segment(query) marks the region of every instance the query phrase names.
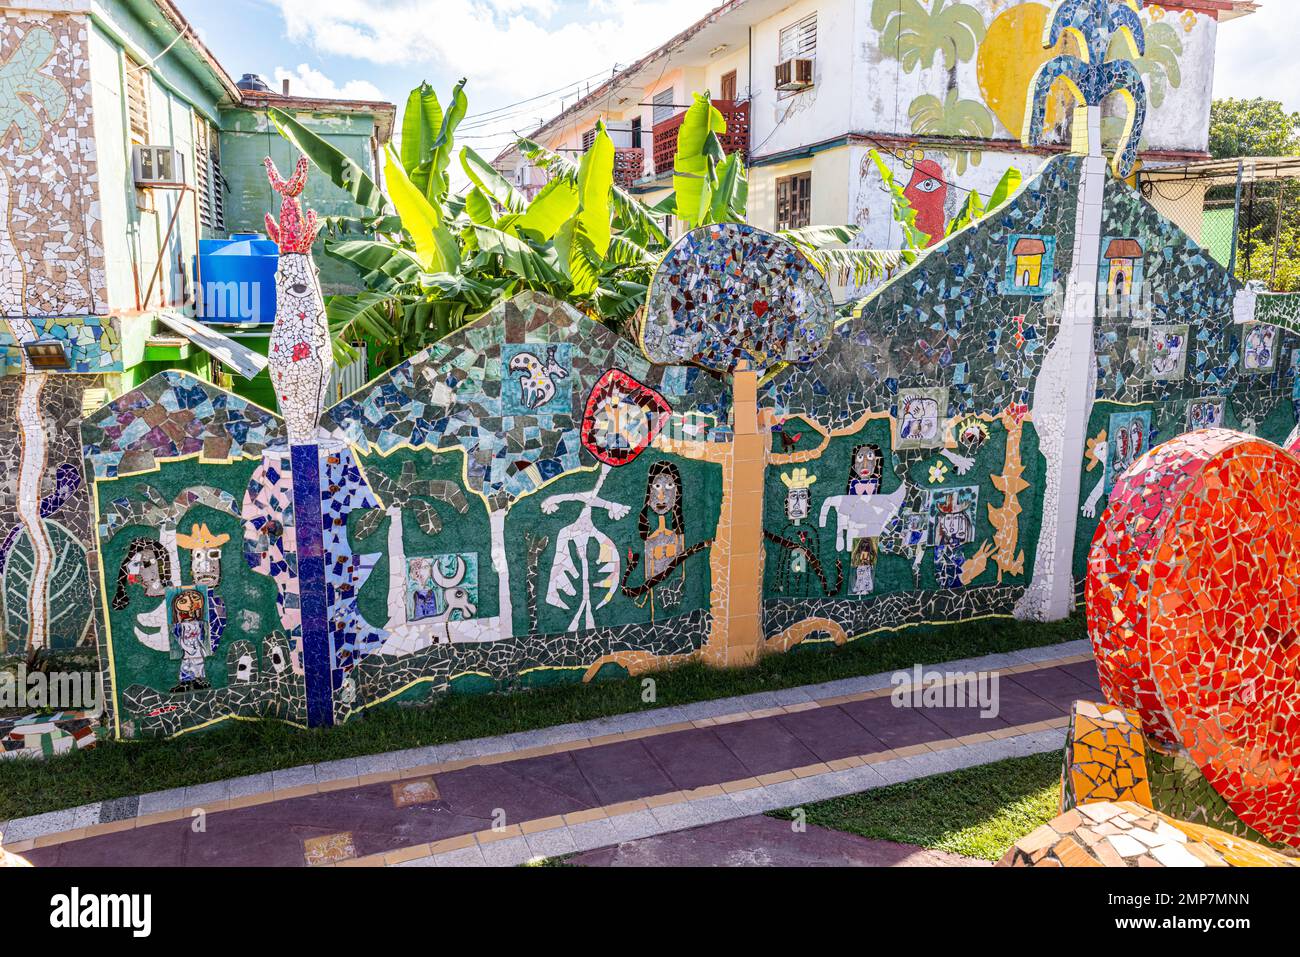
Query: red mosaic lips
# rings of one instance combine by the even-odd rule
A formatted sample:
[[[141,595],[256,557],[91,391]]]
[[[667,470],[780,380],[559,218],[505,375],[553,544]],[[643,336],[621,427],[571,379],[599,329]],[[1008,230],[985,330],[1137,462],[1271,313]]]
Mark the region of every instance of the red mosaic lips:
[[[1300,845],[1300,458],[1266,441],[1221,429],[1186,434],[1151,450],[1118,479],[1088,558],[1087,615],[1103,690],[1111,703],[1139,711],[1144,732],[1154,744],[1184,749],[1241,819],[1272,840]]]
[[[607,371],[592,388],[586,404],[582,423],[581,440],[584,448],[603,464],[617,467],[632,462],[649,446],[667,423],[672,410],[668,402],[659,392],[618,368]]]

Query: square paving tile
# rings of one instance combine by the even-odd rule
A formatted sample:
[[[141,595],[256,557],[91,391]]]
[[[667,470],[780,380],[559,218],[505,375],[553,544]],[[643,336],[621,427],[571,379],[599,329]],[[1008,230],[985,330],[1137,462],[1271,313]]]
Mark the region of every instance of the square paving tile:
[[[438,790],[431,776],[392,783],[391,789],[394,807],[401,808],[421,804],[431,803],[440,799]]]
[[[649,795],[666,793],[678,788],[658,765],[640,739],[583,749],[573,753],[575,763],[595,793],[598,805],[609,805]]]
[[[889,748],[896,749],[951,737],[920,709],[895,707],[888,696],[841,704],[842,710]]]
[[[305,863],[309,866],[318,866],[356,858],[357,852],[350,832],[339,833],[306,839],[303,843]]]
[[[753,776],[807,766],[818,762],[818,756],[802,743],[799,738],[786,729],[777,717],[737,722],[718,726],[714,730],[715,734],[744,765],[749,774]]]
[[[752,776],[742,761],[734,755],[710,728],[677,732],[640,739],[659,765],[670,777],[675,788],[687,789],[739,779]]]
[[[794,735],[823,762],[888,750],[880,740],[838,707],[821,707],[776,718],[783,727]]]

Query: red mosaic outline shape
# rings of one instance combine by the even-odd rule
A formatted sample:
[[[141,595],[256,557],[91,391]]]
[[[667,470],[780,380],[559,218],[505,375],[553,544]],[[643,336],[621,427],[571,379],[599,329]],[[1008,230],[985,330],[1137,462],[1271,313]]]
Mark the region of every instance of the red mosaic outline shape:
[[[1103,690],[1111,703],[1138,711],[1145,735],[1159,747],[1184,749],[1241,819],[1271,839],[1300,847],[1300,458],[1268,442],[1228,430],[1207,430],[1181,436],[1150,451],[1117,481],[1088,559],[1087,616]]]
[[[659,392],[619,368],[611,368],[605,372],[592,388],[585,404],[580,435],[583,448],[603,464],[618,467],[629,464],[642,454],[662,431],[672,411],[671,405]],[[626,393],[626,401],[632,401],[646,411],[649,421],[646,438],[633,449],[613,451],[599,448],[594,441],[595,415],[598,401],[615,386]]]

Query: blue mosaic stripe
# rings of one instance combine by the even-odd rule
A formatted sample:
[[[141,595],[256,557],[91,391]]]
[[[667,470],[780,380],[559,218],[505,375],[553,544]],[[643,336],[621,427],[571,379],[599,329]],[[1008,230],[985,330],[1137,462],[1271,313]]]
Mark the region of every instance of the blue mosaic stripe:
[[[296,545],[302,617],[302,638],[309,727],[333,726],[333,700],[331,680],[331,668],[320,494],[319,446],[314,445],[294,445],[291,450]]]

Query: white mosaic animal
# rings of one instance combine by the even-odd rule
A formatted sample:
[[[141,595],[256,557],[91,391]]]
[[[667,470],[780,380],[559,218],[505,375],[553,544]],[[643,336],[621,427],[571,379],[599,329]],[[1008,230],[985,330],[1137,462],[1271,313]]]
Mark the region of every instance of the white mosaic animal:
[[[521,398],[525,407],[531,410],[540,408],[550,402],[556,396],[557,390],[556,379],[566,379],[569,373],[556,360],[556,347],[550,345],[547,349],[545,364],[530,352],[520,352],[511,358],[508,368],[511,375],[520,375]]]
[[[325,405],[334,364],[329,329],[317,270],[310,252],[321,226],[314,211],[302,212],[298,199],[306,185],[308,165],[305,157],[300,158],[293,178],[283,181],[269,156],[265,162],[271,185],[283,198],[279,223],[268,213],[266,223],[269,236],[279,245],[280,255],[276,276],[277,312],[270,338],[269,370],[291,445],[314,442]]]
[[[829,497],[824,501],[819,518],[819,527],[825,528],[831,509],[837,513],[836,550],[849,551],[854,541],[864,538],[877,538],[900,511],[905,499],[907,487],[905,483],[887,495],[845,495]]]

